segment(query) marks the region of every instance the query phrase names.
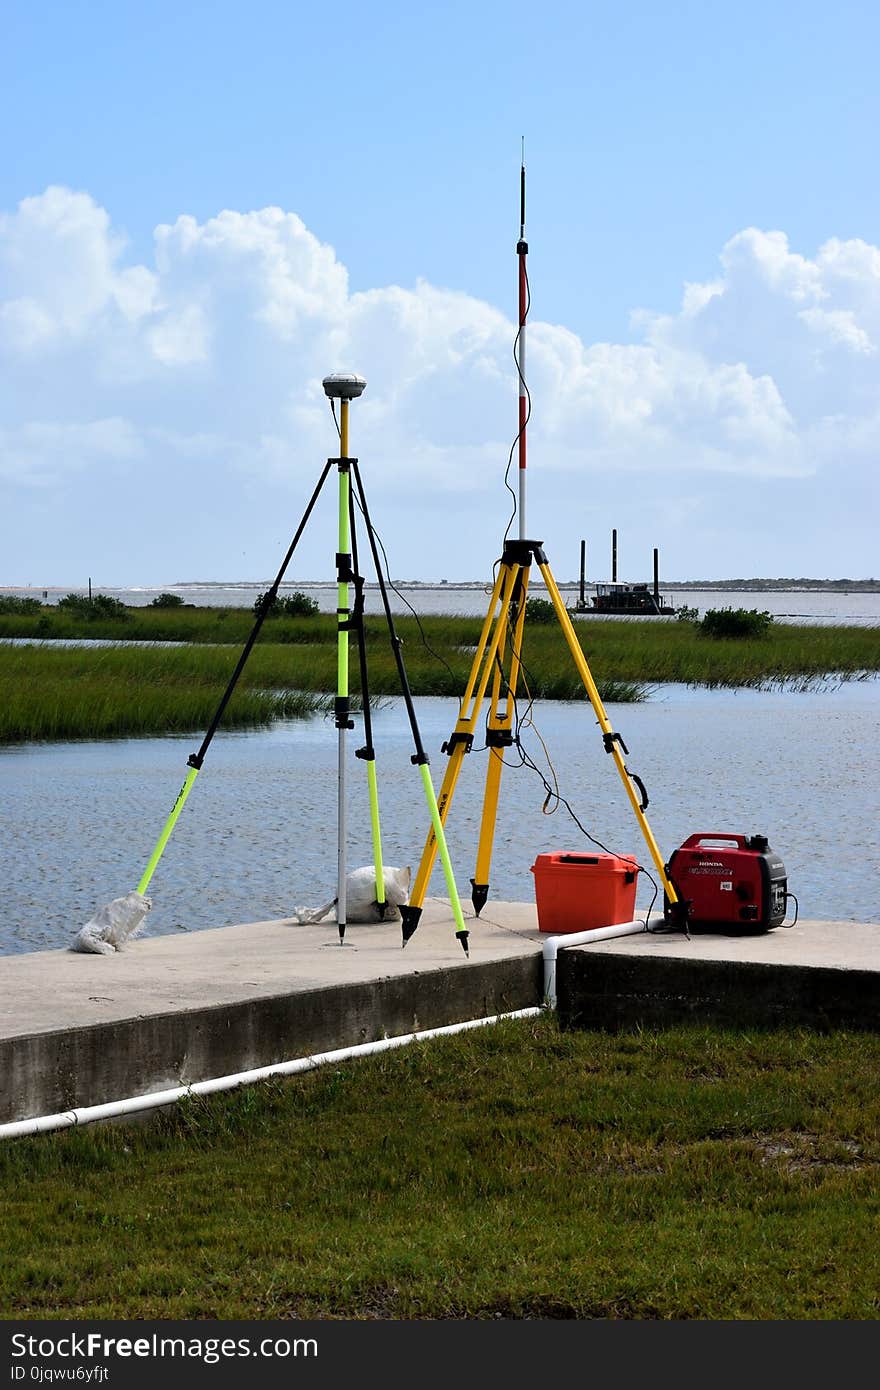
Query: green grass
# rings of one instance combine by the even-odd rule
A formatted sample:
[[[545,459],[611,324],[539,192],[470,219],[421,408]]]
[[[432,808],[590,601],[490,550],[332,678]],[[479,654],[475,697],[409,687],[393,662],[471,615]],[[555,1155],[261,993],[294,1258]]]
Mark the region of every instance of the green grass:
[[[9,742],[38,739],[88,738],[182,732],[208,727],[236,662],[230,648],[157,649],[144,646],[100,649],[33,648],[0,646],[0,741]],[[226,727],[260,726],[280,717],[305,716],[326,703],[317,696],[291,688],[290,673],[281,661],[270,662],[261,651],[248,665],[223,719]]]
[[[130,641],[177,641],[197,643],[231,643],[242,646],[253,626],[254,616],[250,608],[201,608],[155,609],[151,607],[128,607],[123,618],[90,618],[46,604],[38,615],[26,616],[0,614],[0,637],[25,637],[39,640],[65,638],[101,638]],[[327,640],[335,619],[326,615],[322,618],[274,618],[267,620],[262,631],[268,641],[292,641]]]
[[[210,720],[253,623],[246,609],[139,610],[129,609],[126,621],[83,620],[48,608],[40,617],[0,616],[0,637],[33,637],[47,644],[23,649],[0,646],[0,740],[159,733],[203,728]],[[671,681],[708,686],[808,684],[830,676],[854,680],[880,670],[880,639],[876,629],[815,627],[775,624],[764,637],[716,640],[701,634],[693,624],[646,622],[576,622],[576,631],[604,702],[644,700],[653,684]],[[307,712],[316,702],[335,692],[337,651],[334,616],[267,620],[226,719],[228,726],[263,723],[278,716]],[[481,618],[433,616],[420,621],[405,616],[395,620],[413,695],[462,696],[483,622]],[[537,623],[526,629],[522,694],[544,699],[584,699],[584,689],[558,624]],[[383,618],[366,619],[371,696],[400,694],[399,678]],[[179,648],[51,649],[52,638],[120,637],[131,643],[177,641]],[[352,646],[351,689],[359,694],[357,654]]]
[[[689,683],[739,685],[801,677],[820,677],[834,673],[849,675],[880,670],[880,634],[876,628],[816,626],[774,623],[763,637],[718,640],[702,634],[694,623],[655,621],[575,620],[575,626],[596,679],[630,682],[680,681]],[[129,608],[127,620],[86,621],[47,606],[39,616],[0,615],[0,637],[45,639],[86,637],[149,641],[243,645],[254,621],[249,609],[192,608],[164,610]],[[568,682],[571,662],[557,623],[526,626],[525,659],[538,684],[546,682],[552,699],[557,682]],[[468,672],[468,650],[478,642],[481,617],[427,616],[420,620],[428,644],[458,671]],[[331,614],[311,617],[269,619],[263,627],[259,643],[335,648],[335,619]],[[443,665],[428,653],[416,620],[409,616],[395,617],[408,667],[413,663],[437,688],[422,693],[445,693]],[[365,622],[373,650],[388,649],[384,619],[369,617]],[[570,688],[580,689],[576,678]]]
[[[236,664],[239,648],[192,643],[177,647],[159,647],[134,644],[111,648],[80,648],[0,645],[0,741],[141,735],[199,730],[208,727]],[[223,720],[223,727],[254,726],[327,708],[338,679],[336,634],[328,626],[324,640],[297,645],[258,643],[253,649]],[[445,651],[449,670],[419,644],[406,662],[413,695],[438,694],[461,697],[470,664],[470,654],[457,648]],[[401,693],[398,674],[391,648],[371,630],[369,663],[370,697]],[[532,681],[532,693],[548,697],[583,694],[575,676],[569,674]],[[609,681],[602,688],[603,698],[625,700],[639,697],[640,690],[629,683]],[[361,696],[356,653],[352,651],[350,679],[354,705]]]
[[[880,1311],[880,1142],[880,1036],[697,1029],[618,1035],[559,1032],[552,1015],[478,1031],[175,1107],[146,1124],[87,1129],[8,1142],[0,1149],[4,1258],[0,1265],[3,1318],[399,1318],[875,1319]]]

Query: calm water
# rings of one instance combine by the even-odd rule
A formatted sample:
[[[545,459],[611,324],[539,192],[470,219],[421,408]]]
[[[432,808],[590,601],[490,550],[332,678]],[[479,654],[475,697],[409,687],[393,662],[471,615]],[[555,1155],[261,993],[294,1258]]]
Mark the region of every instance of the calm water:
[[[880,922],[880,682],[872,680],[811,693],[697,691],[678,686],[658,687],[646,705],[609,706],[609,716],[630,747],[629,765],[644,780],[651,797],[648,819],[665,856],[694,831],[764,833],[783,858],[803,917]],[[287,916],[295,905],[318,906],[333,896],[336,870],[336,731],[330,719],[282,723],[267,732],[218,734],[151,885],[150,935]],[[5,905],[0,932],[0,952],[9,953],[65,946],[98,905],[136,886],[201,737],[24,746],[0,750],[3,828],[0,853]],[[587,829],[612,850],[646,857],[646,848],[588,705],[549,702],[536,705],[533,719],[554,763],[562,791]],[[584,849],[588,845],[564,809],[543,815],[544,787],[534,772],[522,768],[505,772],[491,882],[494,897],[533,900],[532,863],[539,852]],[[374,718],[386,863],[417,865],[429,821],[402,703],[393,699]],[[474,750],[465,761],[446,831],[460,890],[467,900],[477,839],[486,755]],[[371,861],[365,770],[353,756],[362,732],[356,727],[350,747],[349,864],[354,867]],[[446,766],[439,747],[454,725],[457,701],[425,698],[416,705],[437,788]],[[533,759],[547,771],[538,738],[527,728],[522,738]],[[646,908],[652,893],[642,874],[638,902]],[[436,870],[430,892],[446,894],[442,872]],[[418,969],[418,934],[408,948]]]
[[[706,609],[727,607],[766,610],[780,620],[805,623],[880,626],[880,593],[711,591],[694,589],[667,592],[666,597],[674,608],[689,607],[704,613]],[[492,588],[480,583],[465,585],[398,585],[399,592],[389,591],[393,613],[407,613],[412,607],[419,614],[485,614]],[[245,583],[234,585],[168,585],[165,591],[176,593],[186,602],[199,606],[224,607],[252,607],[257,594],[269,588],[271,580],[263,583]],[[280,587],[283,594],[297,589],[315,598],[322,612],[336,612],[336,584],[293,581]],[[146,606],[162,591],[157,588],[95,588],[94,592],[106,593],[132,606]],[[0,594],[18,594],[54,603],[68,592],[87,593],[85,588],[25,589],[0,589]],[[365,588],[365,612],[372,614],[382,613],[381,596],[375,583]],[[576,584],[559,584],[567,603],[573,608],[580,592]],[[540,597],[545,593],[542,583],[533,583],[529,590]],[[589,617],[589,621],[604,622],[602,617]],[[588,601],[593,588],[588,584],[586,591]],[[658,622],[676,621],[672,618],[657,618]]]

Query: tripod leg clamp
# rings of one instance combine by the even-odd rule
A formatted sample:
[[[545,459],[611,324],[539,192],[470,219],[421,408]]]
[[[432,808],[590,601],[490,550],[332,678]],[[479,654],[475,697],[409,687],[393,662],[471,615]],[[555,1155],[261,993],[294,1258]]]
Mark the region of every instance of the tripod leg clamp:
[[[343,697],[337,696],[334,701],[335,725],[338,729],[354,729],[354,722],[350,717],[350,707],[348,697]]]
[[[515,741],[513,734],[509,729],[489,728],[486,733],[486,747],[491,748],[496,747],[500,748],[511,747]]]
[[[629,751],[623,739],[622,735],[618,732],[603,733],[603,745],[606,753],[612,753],[614,743],[619,744],[624,754],[628,755]]]
[[[471,751],[474,736],[471,732],[455,731],[450,736],[441,746],[442,753],[451,755],[457,745],[464,744],[464,752],[467,753]]]

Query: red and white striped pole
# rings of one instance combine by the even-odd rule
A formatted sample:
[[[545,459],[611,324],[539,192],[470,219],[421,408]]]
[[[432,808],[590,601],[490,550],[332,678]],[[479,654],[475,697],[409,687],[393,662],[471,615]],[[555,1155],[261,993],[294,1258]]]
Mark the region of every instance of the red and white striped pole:
[[[526,518],[526,465],[527,459],[526,430],[528,415],[528,397],[525,372],[526,358],[526,321],[528,309],[528,284],[526,266],[528,247],[525,237],[525,168],[523,160],[521,167],[521,202],[520,233],[517,249],[519,268],[519,323],[516,358],[519,383],[518,490],[519,537],[522,541],[527,537]]]

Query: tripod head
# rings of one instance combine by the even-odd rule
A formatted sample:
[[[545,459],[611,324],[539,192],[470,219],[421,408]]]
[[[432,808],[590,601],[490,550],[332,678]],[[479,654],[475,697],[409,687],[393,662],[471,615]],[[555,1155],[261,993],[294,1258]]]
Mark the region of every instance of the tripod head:
[[[346,401],[359,397],[363,392],[367,384],[365,379],[357,374],[349,373],[332,373],[324,378],[322,383],[324,391],[328,398]]]

